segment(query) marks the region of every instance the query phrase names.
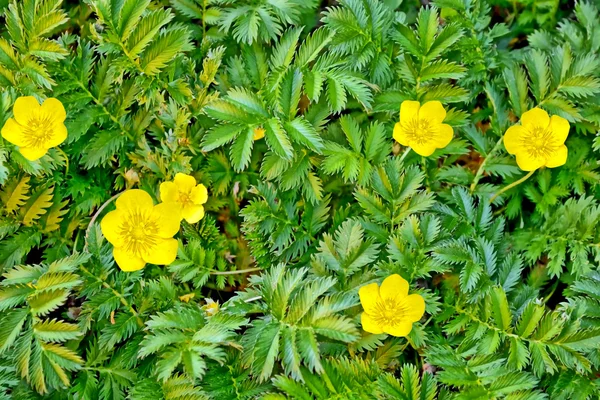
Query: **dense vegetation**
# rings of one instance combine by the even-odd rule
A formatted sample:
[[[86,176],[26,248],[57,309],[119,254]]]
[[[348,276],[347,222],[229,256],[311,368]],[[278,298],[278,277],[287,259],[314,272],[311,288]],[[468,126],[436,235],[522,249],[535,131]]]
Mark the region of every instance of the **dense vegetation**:
[[[540,0],[433,0],[323,0],[0,0],[0,357],[0,399],[133,399],[137,400],[254,399],[521,399],[600,399],[600,73],[600,13],[590,1]]]

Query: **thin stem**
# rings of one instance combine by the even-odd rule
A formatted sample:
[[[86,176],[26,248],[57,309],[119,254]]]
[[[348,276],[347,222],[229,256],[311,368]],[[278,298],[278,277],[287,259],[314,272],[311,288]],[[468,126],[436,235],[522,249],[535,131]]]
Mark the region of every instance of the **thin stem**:
[[[423,156],[421,158],[421,163],[425,177],[425,186],[428,192],[429,190],[430,192],[430,182],[427,165],[427,158]]]
[[[229,275],[242,274],[262,270],[262,268],[258,267],[254,268],[250,268],[241,270],[227,271],[214,271],[210,272],[210,275]]]
[[[400,158],[400,162],[402,162],[407,156],[410,152],[411,151],[411,147],[407,147],[407,148],[404,152]]]
[[[65,177],[68,173],[69,169],[69,160],[67,155],[60,147],[56,147],[56,150],[60,153],[62,154],[65,159]]]
[[[257,296],[244,300],[245,303],[249,303],[254,301],[262,299],[262,296]]]
[[[89,233],[91,228],[100,214],[108,205],[122,194],[123,193],[118,193],[107,200],[96,212],[93,216],[86,230],[85,236],[85,240],[84,251],[88,253],[88,245]]]
[[[110,290],[119,299],[121,303],[124,307],[128,308],[131,313],[136,319],[137,324],[141,327],[144,327],[144,324],[136,310],[132,306],[122,294],[116,290],[107,282],[93,274],[93,273],[83,266],[78,267],[84,272],[90,276],[96,279],[96,281],[102,284],[102,286]]]
[[[552,297],[556,290],[560,281],[558,280],[556,280],[552,287],[551,291],[550,292],[544,299],[544,303],[547,303],[551,297]]]
[[[249,303],[257,300],[261,300],[262,298],[262,296],[257,296],[244,300],[244,303]],[[228,307],[223,307],[219,309],[222,310],[226,310],[227,308]]]
[[[503,136],[501,136],[495,145],[486,156],[480,166],[472,183],[470,187],[470,194],[474,193],[476,187],[482,175],[483,175],[484,169],[490,157],[497,151],[501,148],[502,140],[503,140]]]
[[[532,170],[534,171],[531,171],[526,175],[520,179],[510,184],[503,188],[498,192],[494,195],[492,197],[490,200],[490,203],[494,203],[492,202],[500,195],[505,192],[522,183],[532,176],[535,172],[537,170]]]

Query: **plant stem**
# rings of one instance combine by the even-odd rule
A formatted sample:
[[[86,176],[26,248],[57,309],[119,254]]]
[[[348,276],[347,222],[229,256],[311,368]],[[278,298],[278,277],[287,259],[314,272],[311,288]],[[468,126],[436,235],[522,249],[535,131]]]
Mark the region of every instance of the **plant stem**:
[[[254,301],[262,299],[262,296],[257,296],[244,300],[245,303],[249,303]]]
[[[485,167],[489,158],[501,147],[503,136],[501,136],[495,145],[486,156],[480,166],[472,183],[470,187],[470,194],[474,193],[476,187],[484,171],[484,167]]]
[[[402,162],[410,152],[411,151],[411,147],[408,147],[404,152],[400,158],[400,162]]]
[[[93,273],[83,266],[78,267],[84,272],[95,279],[104,287],[110,290],[119,299],[121,303],[124,307],[128,308],[131,313],[136,319],[137,324],[141,327],[144,327],[144,324],[136,310],[132,306],[122,294],[115,289],[107,282],[93,274]]]
[[[550,292],[544,299],[544,303],[547,303],[551,297],[552,297],[556,290],[560,281],[558,280],[556,280],[552,287]]]
[[[262,296],[257,296],[244,300],[244,303],[249,303],[257,300],[261,300],[262,298]],[[227,308],[228,307],[223,307],[219,309],[222,310],[226,310]]]
[[[62,154],[65,159],[65,177],[68,173],[69,169],[69,162],[67,154],[59,147],[56,147],[56,150],[60,153]]]
[[[84,251],[88,253],[88,245],[89,233],[92,226],[93,225],[100,214],[109,204],[121,195],[121,193],[118,193],[107,200],[96,212],[93,216],[86,230],[85,236],[85,240]]]
[[[210,272],[210,275],[229,275],[242,274],[262,270],[262,268],[258,267],[254,267],[256,268],[251,268],[239,270],[229,271],[214,271]]]
[[[534,174],[536,170],[532,170],[534,171],[531,171],[520,179],[510,184],[503,188],[498,192],[494,195],[492,197],[490,200],[490,203],[494,203],[493,202],[498,196],[516,186],[527,180],[529,178]]]
[[[425,188],[428,190],[426,191],[431,191],[430,185],[430,181],[428,173],[427,164],[427,158],[423,156],[422,158],[421,156],[421,163],[425,177]]]

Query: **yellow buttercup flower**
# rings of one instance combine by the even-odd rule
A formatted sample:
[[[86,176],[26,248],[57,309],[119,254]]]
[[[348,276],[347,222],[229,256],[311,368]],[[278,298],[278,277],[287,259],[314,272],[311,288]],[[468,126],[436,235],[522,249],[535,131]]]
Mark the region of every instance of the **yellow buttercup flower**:
[[[169,202],[177,204],[180,208],[182,217],[189,223],[195,223],[202,219],[204,215],[204,208],[202,205],[207,202],[208,196],[207,188],[201,184],[196,185],[195,177],[177,172],[173,181],[163,182],[160,186],[160,194],[162,202]]]
[[[116,201],[116,210],[110,212],[101,220],[101,229],[104,236],[114,246],[113,255],[118,266],[124,271],[134,271],[142,269],[146,263],[161,265],[171,264],[175,259],[177,254],[178,242],[172,237],[179,231],[181,216],[179,208],[169,203],[154,205],[151,197],[147,192],[137,189],[132,189],[122,193]]]
[[[446,116],[446,112],[442,105],[439,101],[431,101],[427,102],[421,106],[418,101],[407,101],[402,102],[400,109],[400,121],[395,125],[393,133],[394,139],[402,145],[411,147],[416,153],[422,156],[429,156],[437,149],[446,147],[451,141],[453,137],[453,130],[450,125],[442,123]]]
[[[365,331],[376,334],[386,333],[393,336],[402,337],[407,336],[412,329],[412,324],[420,320],[425,312],[425,303],[423,297],[417,294],[408,295],[409,283],[398,274],[388,276],[382,283],[380,288],[376,282],[359,288],[359,295],[364,311],[361,317],[362,326]]]
[[[546,111],[539,108],[534,108],[521,115],[520,125],[513,125],[506,132],[503,140],[507,151],[511,154],[515,155],[518,166],[524,171],[533,171],[542,167],[554,168],[565,164],[568,156],[568,148],[564,145],[569,132],[570,126],[568,120],[556,115],[550,117]]]
[[[205,305],[201,307],[205,312],[208,316],[212,316],[218,313],[220,309],[220,307],[219,303],[209,298],[206,299],[206,303]]]
[[[260,128],[255,128],[253,132],[254,133],[253,137],[254,141],[260,140],[260,139],[264,138],[265,134],[265,129],[258,127]]]
[[[57,146],[63,142],[67,137],[67,129],[64,123],[66,116],[65,110],[61,102],[54,98],[47,98],[41,106],[34,96],[18,97],[15,103],[13,109],[14,118],[9,118],[2,129],[1,132],[2,137],[12,144],[19,146],[19,152],[26,158],[31,161],[37,160],[46,154],[49,149]]]
[[[195,297],[195,293],[192,293],[194,292],[179,296],[179,299],[184,302],[188,303],[189,301]]]

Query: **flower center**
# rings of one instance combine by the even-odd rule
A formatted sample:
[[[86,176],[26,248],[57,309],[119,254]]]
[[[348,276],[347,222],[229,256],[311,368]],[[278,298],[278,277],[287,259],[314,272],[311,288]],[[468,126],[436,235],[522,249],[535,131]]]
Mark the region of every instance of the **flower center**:
[[[48,147],[44,145],[53,138],[53,127],[52,120],[48,117],[43,117],[39,118],[30,119],[28,123],[25,127],[23,131],[26,144],[25,145],[26,147],[43,148]]]
[[[185,192],[179,192],[179,202],[185,205],[185,204],[192,203],[190,196],[190,194]]]
[[[136,226],[131,229],[131,233],[132,237],[136,240],[141,240],[145,238],[147,234],[146,231],[143,226]]]
[[[139,256],[146,253],[152,249],[159,242],[158,230],[158,226],[157,222],[150,214],[138,211],[135,211],[127,216],[124,220],[121,226],[121,234],[125,239],[124,247],[128,252],[133,253]]]
[[[555,142],[551,130],[547,128],[536,127],[529,130],[530,136],[523,138],[523,143],[530,156],[537,158],[548,158],[556,151],[559,146]]]
[[[421,118],[414,118],[403,125],[404,130],[407,134],[409,140],[418,144],[422,144],[430,142],[435,133],[433,127],[429,120]]]
[[[406,312],[405,306],[400,302],[395,299],[383,299],[376,303],[375,309],[372,316],[377,323],[382,326],[392,326],[396,325],[402,321]]]

